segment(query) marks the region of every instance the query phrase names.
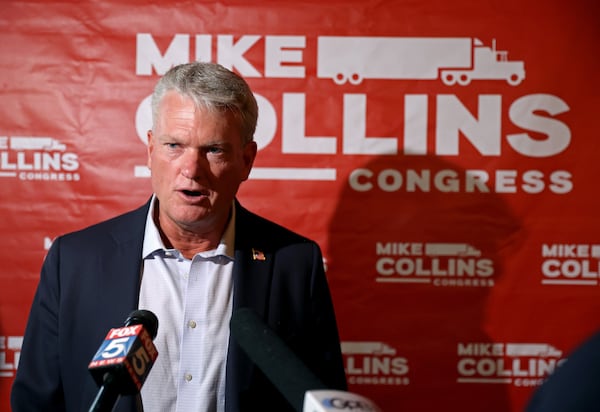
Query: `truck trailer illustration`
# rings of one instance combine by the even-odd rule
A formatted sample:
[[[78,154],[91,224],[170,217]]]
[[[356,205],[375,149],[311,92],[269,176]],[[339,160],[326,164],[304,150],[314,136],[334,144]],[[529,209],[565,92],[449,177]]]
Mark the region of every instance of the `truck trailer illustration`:
[[[530,356],[533,357],[562,357],[562,351],[556,348],[551,345],[544,343],[507,343],[505,352],[507,356],[514,357]]]
[[[468,244],[464,243],[425,243],[425,255],[430,256],[481,256],[481,251],[475,248]]]
[[[509,85],[516,86],[525,78],[524,62],[520,61],[508,61],[508,52],[496,50],[495,39],[491,47],[485,46],[479,39],[465,38],[401,37],[363,37],[319,36],[318,41],[317,78],[331,78],[336,84],[350,83],[357,86],[365,79],[441,79],[445,85],[467,85],[473,80],[505,80]]]
[[[341,341],[341,347],[342,353],[346,355],[396,355],[396,350],[388,345],[382,342],[370,341],[366,342],[354,341]]]
[[[13,150],[34,150],[57,151],[66,151],[66,145],[55,139],[51,137],[43,137],[21,136],[11,136],[10,139],[10,148]]]

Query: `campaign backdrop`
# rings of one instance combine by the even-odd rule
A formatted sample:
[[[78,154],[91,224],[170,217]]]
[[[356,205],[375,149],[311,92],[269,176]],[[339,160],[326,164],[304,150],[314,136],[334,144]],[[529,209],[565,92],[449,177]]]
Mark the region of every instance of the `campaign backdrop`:
[[[256,137],[260,149],[251,177],[241,188],[238,198],[244,206],[317,241],[322,248],[337,315],[350,391],[369,397],[385,411],[521,411],[535,388],[588,336],[599,329],[600,199],[597,182],[600,171],[598,132],[600,53],[600,3],[594,0],[559,1],[497,0],[301,1],[2,1],[0,15],[0,262],[0,410],[9,410],[9,392],[19,360],[23,332],[45,254],[56,237],[142,205],[151,195],[146,158],[146,132],[151,126],[149,97],[156,81],[171,65],[197,60],[218,62],[244,76],[255,92],[261,109]]]

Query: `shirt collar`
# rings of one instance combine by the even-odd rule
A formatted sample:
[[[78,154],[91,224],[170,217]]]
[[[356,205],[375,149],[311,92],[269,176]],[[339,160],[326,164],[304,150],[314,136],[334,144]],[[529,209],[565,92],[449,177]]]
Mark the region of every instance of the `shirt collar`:
[[[153,219],[154,211],[158,199],[153,194],[151,201],[146,220],[143,244],[142,253],[142,259],[146,258],[156,251],[161,250],[165,251],[168,250],[165,246],[162,240],[158,229]],[[235,221],[236,213],[235,202],[233,202],[231,216],[217,248],[211,251],[203,252],[210,256],[223,255],[228,257],[233,260],[234,256],[235,226]]]

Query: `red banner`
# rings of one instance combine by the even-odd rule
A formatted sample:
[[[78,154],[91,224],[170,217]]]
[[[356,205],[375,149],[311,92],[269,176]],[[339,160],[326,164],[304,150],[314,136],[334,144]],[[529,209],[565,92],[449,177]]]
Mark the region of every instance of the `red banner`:
[[[0,22],[0,163],[2,227],[0,285],[0,409],[6,410],[29,308],[45,253],[55,237],[141,205],[150,195],[144,136],[150,127],[149,96],[156,81],[171,65],[195,60],[216,61],[243,75],[255,91],[261,111],[256,137],[260,150],[250,180],[243,185],[238,196],[243,205],[321,243],[337,314],[350,390],[374,400],[385,411],[521,411],[535,387],[586,337],[598,329],[600,246],[596,176],[600,175],[595,123],[599,85],[600,6],[591,0],[572,3],[505,0],[489,2],[391,1],[299,2],[165,2],[149,5],[131,0],[95,2],[4,2]]]

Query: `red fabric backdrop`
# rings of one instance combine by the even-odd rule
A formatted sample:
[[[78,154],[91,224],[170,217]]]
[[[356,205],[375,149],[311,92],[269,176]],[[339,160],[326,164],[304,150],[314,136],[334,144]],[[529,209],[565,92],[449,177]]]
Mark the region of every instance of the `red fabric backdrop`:
[[[338,316],[350,390],[369,397],[387,411],[521,411],[535,386],[585,338],[600,327],[598,289],[600,248],[597,183],[600,167],[597,135],[600,11],[597,1],[436,1],[296,1],[144,2],[119,0],[98,2],[60,1],[3,1],[0,17],[0,205],[2,236],[0,244],[0,410],[6,410],[28,311],[46,250],[54,237],[135,207],[151,195],[145,162],[144,135],[149,126],[148,97],[157,79],[170,65],[198,59],[217,61],[245,75],[258,96],[261,116],[256,138],[261,147],[252,177],[238,194],[242,204],[320,242]]]

